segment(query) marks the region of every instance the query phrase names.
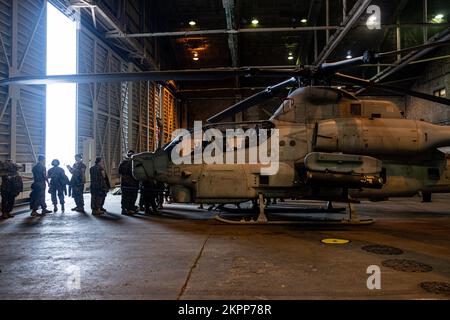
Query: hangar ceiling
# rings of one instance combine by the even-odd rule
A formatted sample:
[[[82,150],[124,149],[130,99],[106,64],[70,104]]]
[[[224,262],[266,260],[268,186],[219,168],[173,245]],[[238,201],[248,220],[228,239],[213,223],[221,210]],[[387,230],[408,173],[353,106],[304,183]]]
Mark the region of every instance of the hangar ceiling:
[[[345,59],[349,52],[354,56],[360,55],[366,50],[377,51],[388,51],[422,44],[438,33],[441,38],[448,33],[449,25],[447,19],[450,9],[450,2],[442,0],[379,0],[375,1],[355,0],[210,0],[188,1],[171,0],[159,1],[123,1],[100,0],[80,2],[95,5],[95,10],[81,6],[84,20],[92,24],[92,12],[97,18],[95,30],[120,50],[125,49],[122,54],[139,59],[144,69],[159,68],[163,70],[226,67],[265,66],[279,66],[284,67]],[[248,95],[248,89],[263,87],[273,83],[275,79],[242,79],[204,83],[185,82],[178,84],[182,97],[206,96],[204,88],[227,88],[215,91],[214,95]],[[381,10],[381,30],[369,30],[366,24],[371,14],[364,10],[370,5],[378,5]],[[356,67],[348,72],[366,78],[371,78],[390,65]],[[405,78],[413,78],[421,72],[420,63],[401,75]],[[102,22],[105,15],[114,21],[122,28],[116,28]],[[407,87],[413,85],[413,80],[400,83]],[[439,14],[444,16],[440,19],[434,19]],[[81,1],[71,1],[75,6]],[[256,19],[258,24],[251,23]]]

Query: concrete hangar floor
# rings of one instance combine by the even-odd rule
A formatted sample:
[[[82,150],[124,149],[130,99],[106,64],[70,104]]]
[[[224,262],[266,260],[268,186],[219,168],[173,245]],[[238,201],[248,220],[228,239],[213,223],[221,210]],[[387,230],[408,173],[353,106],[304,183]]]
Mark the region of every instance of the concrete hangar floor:
[[[450,267],[450,204],[448,195],[433,195],[433,203],[421,203],[421,198],[401,199],[377,203],[364,202],[356,206],[361,216],[375,218],[375,224],[363,226],[292,225],[240,226],[224,224],[213,219],[215,213],[197,209],[194,205],[168,205],[161,216],[120,216],[120,196],[108,195],[106,207],[111,213],[101,217],[70,212],[50,214],[43,218],[31,218],[26,207],[18,207],[15,219],[0,220],[0,299],[424,299],[449,299]],[[379,289],[368,289],[369,266],[380,267]],[[321,242],[325,238],[351,240],[343,244]]]

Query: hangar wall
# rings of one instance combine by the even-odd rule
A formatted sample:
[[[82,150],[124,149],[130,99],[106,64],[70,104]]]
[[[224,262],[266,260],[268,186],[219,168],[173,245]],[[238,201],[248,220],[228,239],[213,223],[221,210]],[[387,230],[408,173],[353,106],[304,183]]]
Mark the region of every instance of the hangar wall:
[[[46,0],[0,0],[0,77],[4,78],[19,74],[24,75],[46,74]],[[28,174],[30,173],[31,165],[36,161],[37,155],[45,153],[45,117],[46,91],[45,86],[37,86],[9,87],[1,86],[0,91],[0,160],[12,159],[21,164],[27,164]],[[24,187],[29,187],[30,181]]]
[[[426,67],[423,75],[414,85],[411,89],[414,90],[431,94],[440,90],[441,89],[445,89],[447,99],[450,95],[450,58],[449,58],[429,62]],[[408,118],[415,119],[423,119],[435,123],[450,124],[448,120],[450,117],[450,109],[448,106],[442,105],[412,97],[406,97],[406,114]],[[450,49],[442,49],[436,52],[436,56],[444,56],[450,54]]]

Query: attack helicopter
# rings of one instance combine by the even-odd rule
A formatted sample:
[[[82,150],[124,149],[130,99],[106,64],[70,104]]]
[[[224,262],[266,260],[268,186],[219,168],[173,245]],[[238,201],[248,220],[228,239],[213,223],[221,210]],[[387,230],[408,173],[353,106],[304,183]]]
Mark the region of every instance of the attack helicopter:
[[[450,127],[441,126],[423,121],[405,119],[400,109],[390,101],[361,99],[350,92],[331,86],[332,82],[409,95],[450,106],[450,100],[410,90],[373,82],[340,73],[342,69],[363,64],[376,63],[386,56],[400,52],[394,51],[387,53],[377,53],[365,52],[362,56],[332,63],[324,63],[318,66],[301,66],[291,69],[246,68],[172,71],[153,71],[134,73],[85,74],[52,76],[21,76],[0,80],[0,85],[27,85],[72,82],[80,83],[126,81],[206,80],[232,78],[237,76],[278,77],[288,79],[240,102],[208,119],[208,124],[201,128],[201,132],[213,129],[216,133],[234,129],[268,130],[271,134],[256,139],[256,145],[234,143],[230,146],[224,145],[220,157],[226,158],[232,152],[240,152],[247,157],[257,148],[264,148],[270,153],[277,152],[278,170],[273,174],[264,174],[265,163],[216,163],[194,162],[174,163],[173,156],[187,136],[186,132],[176,137],[164,147],[161,142],[157,151],[133,155],[133,175],[140,181],[153,180],[169,184],[173,201],[183,203],[236,204],[249,201],[259,202],[259,211],[256,219],[247,223],[271,223],[265,213],[264,199],[269,198],[288,198],[348,203],[348,217],[343,223],[360,224],[371,223],[371,220],[359,219],[353,205],[361,199],[377,201],[386,200],[390,197],[410,197],[419,193],[428,194],[450,192],[450,159],[437,148],[450,146]],[[247,109],[276,95],[287,87],[291,87],[291,92],[271,117],[267,120],[247,122],[219,122],[228,117]],[[207,148],[202,134],[199,142],[194,139],[182,156],[185,160],[195,158],[196,150],[203,151]],[[435,42],[433,46],[447,45],[449,41]],[[226,222],[237,222],[219,218]],[[423,46],[410,48],[416,50]]]
[[[425,195],[450,191],[450,159],[436,148],[450,146],[450,127],[440,126],[423,121],[405,119],[403,113],[395,103],[388,101],[361,99],[343,89],[326,86],[304,85],[305,77],[295,77],[267,89],[231,107],[208,119],[209,124],[202,128],[203,132],[213,129],[218,130],[224,135],[227,130],[236,129],[246,130],[250,128],[278,130],[277,142],[279,162],[277,174],[265,175],[260,172],[264,164],[237,163],[225,164],[223,160],[216,163],[193,162],[175,163],[172,158],[185,150],[173,150],[185,140],[189,133],[179,136],[165,146],[152,153],[144,153],[133,156],[133,173],[138,180],[154,179],[168,184],[175,202],[188,203],[217,204],[242,203],[251,200],[259,199],[259,213],[255,220],[229,220],[217,215],[219,220],[230,223],[277,223],[290,221],[269,221],[265,213],[264,202],[266,198],[284,198],[327,201],[329,207],[322,212],[335,212],[330,204],[334,202],[347,202],[349,217],[340,222],[355,224],[371,223],[372,219],[359,219],[353,205],[361,199],[376,201],[387,200],[391,197],[412,197],[420,192]],[[247,122],[219,123],[223,119],[274,96],[277,92],[289,85],[297,86],[268,120]],[[355,60],[323,65],[306,76],[310,79],[327,76],[331,71],[360,62],[369,63],[376,59],[368,52]],[[248,159],[253,148],[264,146],[266,150],[273,147],[270,136],[251,146],[243,142],[239,147],[232,143],[230,148],[224,144],[222,158],[233,157],[240,147]],[[205,151],[201,134],[199,141],[189,141],[185,160],[193,160],[196,146]],[[335,77],[345,82],[367,84],[364,80],[340,74],[334,73]],[[441,103],[446,101],[413,92],[408,93]],[[390,87],[382,87],[388,91],[400,91]]]

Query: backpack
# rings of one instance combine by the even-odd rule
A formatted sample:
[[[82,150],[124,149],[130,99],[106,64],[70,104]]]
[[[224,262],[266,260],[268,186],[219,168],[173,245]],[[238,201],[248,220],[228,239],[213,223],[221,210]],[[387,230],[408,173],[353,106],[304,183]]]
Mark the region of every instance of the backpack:
[[[63,173],[61,181],[63,185],[63,186],[68,185],[70,184],[70,180],[69,179],[65,173]]]
[[[22,177],[18,175],[16,175],[12,177],[11,180],[13,188],[13,192],[14,196],[18,196],[22,191],[23,193],[23,184]]]

